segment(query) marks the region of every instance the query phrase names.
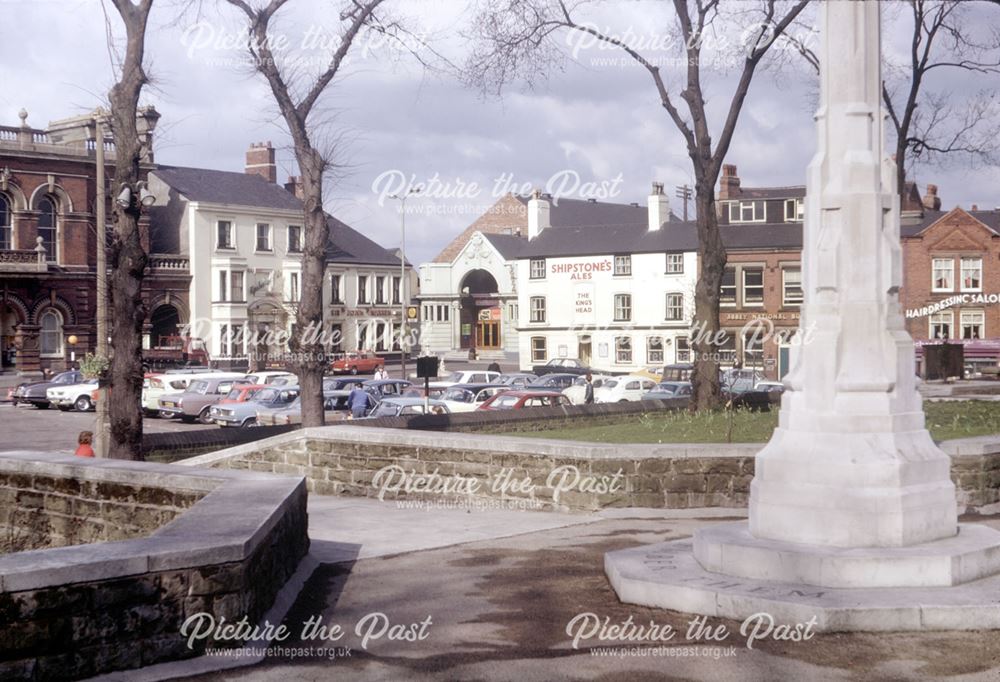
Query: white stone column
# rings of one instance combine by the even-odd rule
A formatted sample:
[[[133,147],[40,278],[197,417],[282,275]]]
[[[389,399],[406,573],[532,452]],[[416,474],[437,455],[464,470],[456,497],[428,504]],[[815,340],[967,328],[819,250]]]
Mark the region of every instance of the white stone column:
[[[924,414],[916,384],[913,343],[905,329],[898,296],[901,279],[898,203],[892,165],[884,154],[881,91],[879,2],[825,2],[821,4],[822,25],[820,106],[817,114],[818,148],[808,170],[802,271],[805,296],[801,322],[803,343],[786,381],[779,426],[769,444],[758,454],[750,504],[750,532],[758,538],[841,547],[893,547],[928,542],[957,533],[956,497],[949,473],[950,459],[934,444],[924,426]]]

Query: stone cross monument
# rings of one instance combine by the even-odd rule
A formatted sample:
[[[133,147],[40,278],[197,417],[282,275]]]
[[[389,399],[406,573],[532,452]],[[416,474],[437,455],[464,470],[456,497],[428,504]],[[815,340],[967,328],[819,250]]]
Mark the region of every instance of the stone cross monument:
[[[779,427],[757,458],[750,499],[749,523],[716,524],[699,531],[694,538],[610,553],[604,562],[610,580],[622,601],[739,619],[764,611],[779,620],[814,621],[818,630],[888,630],[1000,628],[1000,532],[979,524],[958,525],[955,490],[950,478],[950,460],[929,437],[916,384],[913,342],[905,330],[898,297],[901,278],[899,207],[894,170],[884,155],[881,101],[880,7],[878,2],[825,2],[820,5],[822,25],[820,106],[816,116],[819,145],[808,169],[803,255],[803,340],[785,384]]]

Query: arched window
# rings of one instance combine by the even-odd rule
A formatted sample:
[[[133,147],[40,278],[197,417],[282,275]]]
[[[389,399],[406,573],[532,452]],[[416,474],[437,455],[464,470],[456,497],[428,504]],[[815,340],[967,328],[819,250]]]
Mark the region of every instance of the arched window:
[[[40,317],[40,351],[41,355],[63,355],[63,323],[61,315],[55,310],[49,309]]]
[[[46,196],[41,199],[38,204],[39,217],[38,220],[38,235],[43,238],[42,244],[46,251],[46,259],[49,261],[56,261],[56,244],[57,222],[56,207],[54,202],[50,197]]]
[[[8,250],[12,249],[12,220],[9,200],[4,195],[0,194],[0,250]]]

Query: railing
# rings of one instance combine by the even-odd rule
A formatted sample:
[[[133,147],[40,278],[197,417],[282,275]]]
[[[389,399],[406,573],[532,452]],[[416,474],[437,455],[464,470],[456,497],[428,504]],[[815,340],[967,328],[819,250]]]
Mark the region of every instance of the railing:
[[[53,141],[46,131],[32,128],[23,128],[16,126],[0,126],[0,147],[51,153],[74,156],[93,157],[96,152],[96,140],[87,140],[70,144],[60,144]],[[105,140],[104,147],[107,157],[113,158],[115,151],[114,142]]]
[[[150,269],[178,270],[183,270],[185,271],[189,269],[189,261],[188,257],[167,255],[152,255],[150,259]]]
[[[34,250],[0,250],[0,264],[6,263],[23,264],[36,264],[38,261],[38,256]]]

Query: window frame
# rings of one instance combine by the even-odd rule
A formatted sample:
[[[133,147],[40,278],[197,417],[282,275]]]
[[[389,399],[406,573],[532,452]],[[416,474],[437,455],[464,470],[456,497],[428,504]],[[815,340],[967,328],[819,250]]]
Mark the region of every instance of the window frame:
[[[286,245],[288,253],[302,253],[302,227],[299,225],[288,225],[287,230],[287,240]],[[298,235],[295,241],[295,248],[293,248],[293,242],[292,237],[293,233]]]
[[[664,337],[657,335],[646,336],[646,363],[652,365],[663,365],[665,360],[664,341]],[[654,349],[654,342],[659,342],[659,350]],[[654,355],[658,352],[658,358]]]
[[[681,292],[666,292],[665,297],[665,321],[670,322],[683,322],[684,318],[684,294]],[[676,298],[677,302],[672,304],[671,299]],[[671,315],[672,310],[677,312],[676,316]]]
[[[691,362],[691,349],[689,337],[683,336],[679,336],[674,338],[675,358],[675,363],[687,363]]]
[[[371,305],[368,301],[368,291],[367,293],[369,275],[358,274],[356,280],[357,288],[356,297],[357,305]]]
[[[667,252],[666,255],[666,265],[665,274],[684,274],[684,252],[676,253],[678,252],[671,253]],[[671,264],[672,257],[676,259],[675,264],[677,265],[677,269],[672,269]]]
[[[981,292],[983,281],[983,258],[980,256],[964,256],[959,258],[959,283],[961,292]],[[978,263],[978,285],[967,287],[965,283],[966,277],[966,262]]]
[[[385,291],[386,275],[375,275],[374,283],[374,290],[375,296],[374,305],[386,305],[387,303],[385,295]]]
[[[65,334],[64,329],[65,321],[61,312],[54,307],[50,307],[45,309],[41,316],[38,317],[39,333],[39,356],[48,358],[65,357]],[[56,345],[55,350],[46,350],[46,339],[50,336],[54,337],[56,341]],[[45,328],[46,319],[56,319],[55,328],[50,330]]]
[[[932,257],[931,270],[931,292],[951,292],[955,290],[955,261],[954,257]],[[948,275],[948,287],[937,287],[937,277],[939,270],[945,272],[945,268],[939,268],[937,263],[948,263],[947,269]]]
[[[629,293],[615,293],[613,299],[613,322],[631,322],[633,309],[632,302],[632,295]]]
[[[218,295],[217,302],[221,303],[225,303],[229,302],[229,276],[227,270],[219,270],[218,285],[219,294]]]
[[[985,310],[979,309],[972,309],[970,310],[961,310],[959,314],[959,322],[958,331],[962,340],[980,340],[985,338]],[[978,328],[978,336],[966,336],[966,326],[974,326]],[[975,316],[979,319],[976,323],[967,322],[967,316]]]
[[[801,265],[795,266],[790,265],[781,267],[782,273],[782,301],[784,306],[801,306],[804,302],[804,291],[802,287],[802,274]],[[799,292],[797,300],[789,297],[788,290],[789,289],[787,275],[790,272],[797,272],[799,281],[797,287]]]
[[[632,337],[628,335],[614,337],[614,349],[615,355],[614,360],[614,364],[619,365],[628,365],[633,364],[633,350]],[[626,358],[625,353],[627,353],[627,359],[622,358]]]
[[[36,210],[38,214],[38,218],[36,226],[38,236],[43,237],[42,245],[46,247],[46,262],[53,263],[57,263],[60,255],[58,246],[59,238],[59,206],[56,198],[47,194],[39,198]],[[51,257],[49,254],[49,248],[45,245],[48,243],[42,233],[43,229],[47,231],[51,231]],[[42,217],[47,215],[51,216],[52,225],[48,226],[42,226]],[[51,207],[51,213],[43,212],[42,205],[46,203]]]
[[[761,223],[766,221],[766,205],[763,199],[748,199],[746,200],[735,200],[729,202],[729,223],[734,224]],[[743,211],[749,208],[752,217],[748,219],[743,218]],[[760,217],[758,217],[758,206],[760,209]]]
[[[627,254],[619,254],[613,256],[613,276],[620,277],[631,277],[632,273],[631,255]]]
[[[542,324],[546,323],[547,317],[547,302],[545,296],[533,296],[529,298],[529,312],[530,310],[529,321],[532,324]]]
[[[547,339],[543,336],[530,337],[529,343],[531,357],[533,363],[544,363],[547,359]]]
[[[342,297],[342,275],[337,273],[331,273],[330,278],[331,304],[343,304],[344,300]]]
[[[765,284],[764,280],[765,272],[765,267],[760,265],[747,265],[740,268],[740,273],[739,282],[741,290],[741,302],[744,307],[763,307],[765,304]],[[747,275],[751,273],[757,273],[758,271],[760,275],[760,285],[747,286]],[[751,288],[760,290],[760,295],[759,300],[752,300],[748,298],[747,291]]]
[[[736,307],[739,301],[739,280],[736,265],[726,265],[722,277],[722,282],[720,285],[720,294],[719,292],[720,307]],[[732,275],[732,293],[731,297],[726,297],[725,292],[730,286],[725,284],[726,277],[730,272]]]
[[[12,250],[14,247],[13,240],[14,236],[12,203],[9,197],[4,194],[0,194],[0,250]]]
[[[231,251],[236,249],[234,224],[232,220],[216,220],[216,250],[222,250]],[[226,244],[220,243],[220,231],[223,225],[228,225],[226,236]]]
[[[235,303],[242,303],[246,302],[245,287],[246,278],[243,270],[233,270],[229,272],[229,301]],[[239,287],[234,286],[238,275]]]
[[[301,290],[300,273],[297,271],[289,271],[289,302],[298,302],[300,299]]]
[[[804,200],[800,198],[791,198],[784,201],[784,218],[785,222],[804,222]],[[788,212],[790,207],[792,208],[792,213]]]
[[[272,227],[270,223],[259,223],[255,223],[255,252],[262,253],[269,253],[273,252]],[[261,227],[266,228],[266,233],[265,237],[266,243],[266,248],[261,248]]]
[[[934,340],[940,339],[945,340],[954,338],[954,312],[951,310],[939,311],[928,316],[928,329],[929,339]],[[944,336],[939,336],[935,334],[935,325],[947,325],[948,333]]]
[[[542,258],[543,259],[529,259],[529,280],[545,280],[547,272],[546,259]],[[535,270],[537,265],[540,269],[540,274]]]

